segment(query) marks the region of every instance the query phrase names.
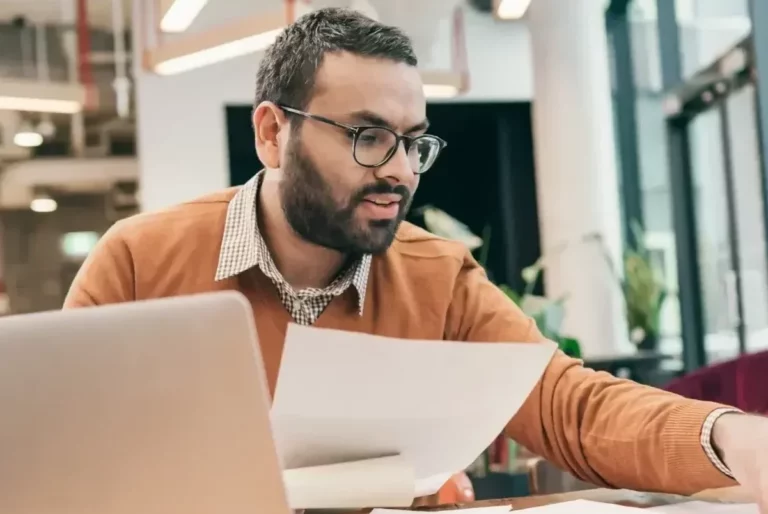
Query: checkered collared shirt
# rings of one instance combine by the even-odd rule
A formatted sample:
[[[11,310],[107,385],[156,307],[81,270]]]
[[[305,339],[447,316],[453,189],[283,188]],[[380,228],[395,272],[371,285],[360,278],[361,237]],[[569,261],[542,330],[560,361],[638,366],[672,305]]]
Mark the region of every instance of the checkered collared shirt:
[[[327,287],[322,289],[312,288],[297,291],[285,280],[276,266],[258,227],[257,218],[257,197],[263,174],[259,173],[241,188],[229,203],[215,280],[223,280],[237,275],[257,266],[276,286],[281,302],[297,323],[305,325],[313,324],[333,299],[342,294],[350,287],[357,289],[359,313],[362,316],[369,273],[372,258],[367,254],[347,268]]]

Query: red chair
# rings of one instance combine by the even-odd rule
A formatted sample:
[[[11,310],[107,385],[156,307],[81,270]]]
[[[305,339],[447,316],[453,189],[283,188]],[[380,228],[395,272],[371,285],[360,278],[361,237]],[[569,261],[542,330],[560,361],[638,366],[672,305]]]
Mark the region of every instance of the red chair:
[[[465,473],[461,472],[454,475],[440,488],[438,492],[430,496],[418,498],[414,502],[413,507],[430,507],[469,503],[475,501],[474,489],[468,477]]]
[[[747,354],[731,361],[720,363],[701,369],[675,380],[666,386],[665,390],[693,399],[716,402],[738,408],[746,412],[761,414],[768,414],[768,351]]]
[[[436,505],[456,504],[469,503],[475,501],[474,490],[471,482],[465,473],[459,473],[451,477],[451,479],[437,492]]]

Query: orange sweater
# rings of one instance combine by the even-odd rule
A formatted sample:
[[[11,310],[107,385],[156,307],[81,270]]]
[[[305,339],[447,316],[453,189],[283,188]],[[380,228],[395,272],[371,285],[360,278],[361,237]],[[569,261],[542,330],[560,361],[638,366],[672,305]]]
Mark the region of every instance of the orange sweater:
[[[712,465],[699,442],[703,419],[719,405],[693,401],[584,368],[581,362],[557,353],[539,383],[507,428],[508,436],[582,479],[603,486],[689,494],[703,489],[735,485]],[[79,307],[231,289],[242,291],[252,304],[270,387],[275,388],[285,331],[290,319],[269,279],[256,270],[219,282],[214,281],[228,202],[236,191],[232,189],[157,213],[143,214],[118,223],[107,232],[80,270],[65,302],[65,307]],[[543,340],[534,323],[494,286],[463,245],[442,239],[404,223],[388,252],[373,259],[363,313],[359,315],[354,288],[333,300],[315,325],[401,338],[468,341],[533,342]]]

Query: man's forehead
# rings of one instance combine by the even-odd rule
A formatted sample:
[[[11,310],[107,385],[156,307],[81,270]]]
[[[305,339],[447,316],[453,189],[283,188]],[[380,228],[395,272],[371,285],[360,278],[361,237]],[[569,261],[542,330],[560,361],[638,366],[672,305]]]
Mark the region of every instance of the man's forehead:
[[[385,59],[361,57],[346,53],[326,55],[316,77],[313,97],[309,109],[322,109],[324,114],[372,113],[379,116],[395,127],[412,126],[423,121],[426,113],[426,102],[419,73],[415,67]]]

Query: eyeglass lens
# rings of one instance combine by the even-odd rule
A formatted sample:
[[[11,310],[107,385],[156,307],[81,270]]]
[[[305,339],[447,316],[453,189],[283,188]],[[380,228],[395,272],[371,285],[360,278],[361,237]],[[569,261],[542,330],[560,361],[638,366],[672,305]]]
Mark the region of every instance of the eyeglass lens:
[[[375,166],[380,165],[389,158],[398,142],[395,134],[387,129],[379,128],[366,128],[359,131],[354,150],[356,161],[365,166]],[[412,169],[417,173],[422,173],[432,166],[440,150],[439,140],[429,137],[423,137],[415,140],[408,150],[408,156]]]

